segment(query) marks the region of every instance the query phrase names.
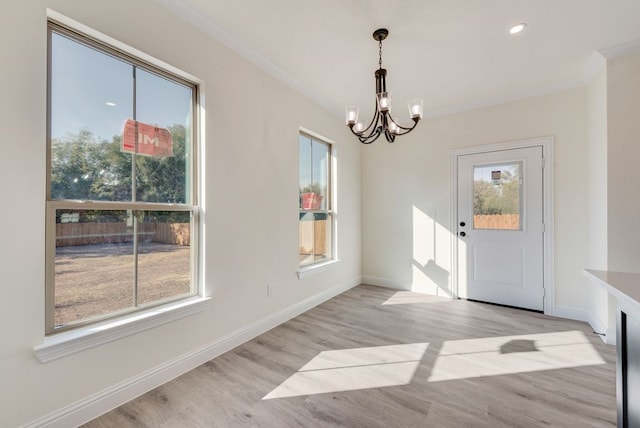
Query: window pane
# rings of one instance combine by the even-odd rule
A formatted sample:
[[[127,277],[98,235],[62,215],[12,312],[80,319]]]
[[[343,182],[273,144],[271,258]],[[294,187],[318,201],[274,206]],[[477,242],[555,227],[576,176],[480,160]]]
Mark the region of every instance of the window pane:
[[[189,203],[187,178],[190,172],[187,167],[190,156],[190,142],[186,137],[191,134],[192,92],[190,88],[138,68],[136,72],[136,121],[166,130],[170,136],[170,153],[159,151],[152,155],[144,155],[143,151],[139,150],[140,155],[136,156],[137,180],[137,200],[147,202],[178,203]],[[138,144],[153,143],[144,139],[138,139]]]
[[[328,197],[329,169],[329,144],[313,141],[312,148],[312,187],[315,194],[320,196],[313,196],[319,200],[316,203],[317,208],[313,207],[316,209],[326,210],[327,208]]]
[[[55,302],[55,324],[59,326],[156,302],[195,293],[191,281],[191,212],[109,210],[101,211],[64,209],[56,212]]]
[[[299,181],[300,203],[300,209],[311,209],[313,201],[313,195],[311,187],[312,178],[311,165],[312,164],[311,157],[311,138],[300,134],[299,141]]]
[[[316,261],[332,258],[331,250],[332,246],[331,238],[332,234],[332,221],[331,214],[317,213],[315,214],[314,231],[315,239],[314,244]]]
[[[474,166],[474,211],[473,228],[480,229],[522,230],[521,212],[522,174],[522,162],[504,164]]]
[[[332,258],[331,251],[332,246],[331,239],[331,227],[332,223],[330,214],[322,213],[318,213],[300,212],[299,230],[300,242],[299,255],[300,265],[303,266],[319,261]]]
[[[109,140],[121,134],[123,122],[132,115],[133,66],[129,64],[57,33],[52,33],[51,60],[51,112],[52,122],[51,129],[53,138],[61,138],[70,133],[78,133],[84,129],[100,140]]]
[[[55,290],[55,325],[57,326],[133,307],[134,262],[133,249],[133,224],[131,216],[124,211],[56,210]]]
[[[138,212],[139,221],[138,226],[138,301],[140,305],[151,303],[192,292],[191,284],[190,243],[191,217],[190,212],[148,212]]]
[[[131,156],[120,152],[121,136],[124,121],[132,115],[133,98],[132,93],[133,83],[132,66],[110,56],[58,34],[52,32],[51,61],[51,191],[52,199],[114,200],[119,201],[131,200]]]

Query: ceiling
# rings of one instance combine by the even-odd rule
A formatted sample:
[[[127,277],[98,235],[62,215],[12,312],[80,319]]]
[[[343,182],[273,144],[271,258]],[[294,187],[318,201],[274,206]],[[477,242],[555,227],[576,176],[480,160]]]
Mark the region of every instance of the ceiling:
[[[375,85],[373,73],[378,67],[378,44],[372,37],[373,31],[381,27],[388,28],[390,35],[383,43],[383,67],[388,70],[387,89],[394,95],[392,110],[401,122],[408,117],[406,102],[415,98],[424,98],[425,116],[436,116],[586,84],[599,52],[606,54],[619,45],[637,46],[636,41],[640,39],[640,0],[237,0],[156,0],[176,14],[189,21],[251,61],[341,117],[346,105],[360,105],[362,116],[373,113]],[[520,22],[528,23],[525,31],[511,36],[507,29]]]

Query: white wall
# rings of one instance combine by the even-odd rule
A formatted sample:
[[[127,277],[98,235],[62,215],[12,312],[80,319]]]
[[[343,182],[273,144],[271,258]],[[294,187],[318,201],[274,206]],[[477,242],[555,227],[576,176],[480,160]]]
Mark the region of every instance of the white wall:
[[[27,2],[2,2],[0,86],[0,130],[1,140],[0,172],[4,201],[0,216],[3,229],[0,263],[3,297],[0,301],[0,404],[0,427],[14,427],[33,421],[194,350],[336,286],[350,287],[360,281],[360,199],[352,195],[360,195],[360,145],[355,143],[341,121],[173,15],[153,0],[115,1],[32,0]],[[202,79],[205,83],[206,111],[204,237],[207,293],[214,298],[203,313],[42,365],[37,361],[32,349],[44,340],[44,216],[46,176],[46,8],[52,9]],[[339,263],[326,272],[299,281],[297,277],[298,126],[306,127],[335,141],[338,152]],[[266,283],[273,285],[274,296],[266,297]]]
[[[607,191],[608,221],[608,269],[616,271],[640,272],[640,225],[638,221],[640,209],[640,200],[638,188],[640,181],[640,169],[637,164],[640,154],[640,54],[636,53],[620,57],[609,59],[607,65],[607,79],[608,151],[607,155],[608,169],[608,187]]]
[[[607,228],[607,186],[608,182],[607,167],[607,77],[606,62],[605,58],[601,58],[600,68],[588,86],[588,164],[589,168],[588,181],[589,193],[588,218],[589,254],[587,268],[604,270],[608,268],[607,249],[608,245]],[[615,337],[615,317],[611,321],[608,309],[608,293],[601,287],[592,282],[589,298],[589,305],[591,317],[590,322],[595,330],[606,335],[607,342],[612,343]]]
[[[589,261],[588,268],[632,272],[640,272],[640,226],[637,221],[640,204],[637,187],[640,182],[640,172],[637,166],[637,159],[640,154],[640,124],[637,113],[640,109],[640,54],[613,50],[614,55],[606,60],[602,58],[603,65],[588,86],[589,118],[588,122],[589,138]],[[590,298],[591,323],[596,331],[605,332],[607,343],[615,344],[616,314],[616,299],[593,283]]]
[[[555,297],[558,314],[586,319],[589,300],[589,287],[582,273],[588,259],[588,182],[587,89],[584,87],[433,119],[426,119],[411,134],[397,139],[395,143],[377,142],[363,151],[363,280],[372,283],[447,295],[451,292],[450,276],[450,169],[449,158],[451,149],[531,138],[550,135],[555,137]]]
[[[595,269],[607,269],[607,263],[607,128],[607,77],[606,62],[603,58],[602,67],[592,80],[588,86],[588,133],[589,149],[588,153],[589,165],[588,183],[589,187],[589,266]]]

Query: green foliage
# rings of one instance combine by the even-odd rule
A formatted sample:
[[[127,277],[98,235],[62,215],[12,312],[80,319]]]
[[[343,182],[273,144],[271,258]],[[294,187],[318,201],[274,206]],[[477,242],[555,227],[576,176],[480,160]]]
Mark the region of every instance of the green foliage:
[[[168,128],[172,136],[173,144],[173,157],[160,158],[156,157],[140,156],[136,157],[137,181],[137,199],[149,202],[185,203],[186,190],[185,161],[185,145],[186,135],[185,126],[175,125]]]
[[[300,190],[300,193],[310,193],[323,194],[321,187],[319,183],[313,183],[308,186],[306,186]]]
[[[122,136],[116,135],[109,141],[105,140],[99,141],[88,130],[82,130],[77,134],[71,134],[61,139],[51,141],[51,199],[106,201],[132,201],[132,169],[133,155],[121,151]],[[135,189],[136,201],[170,203],[186,203],[187,158],[186,145],[186,128],[182,125],[175,125],[168,128],[172,136],[174,156],[165,158],[135,155]],[[110,217],[103,211],[83,211],[82,221],[122,221],[123,212],[119,212]],[[154,213],[155,217],[185,217],[180,213]]]
[[[511,174],[507,171],[502,171],[502,178],[499,184],[495,184],[482,180],[474,180],[474,215],[481,215],[519,214],[520,210],[520,188],[519,177]]]
[[[104,200],[99,195],[99,189],[102,176],[108,168],[107,161],[108,142],[97,143],[89,131],[83,130],[77,135],[72,135],[60,141],[53,140],[51,151],[51,195],[53,199],[69,199]]]

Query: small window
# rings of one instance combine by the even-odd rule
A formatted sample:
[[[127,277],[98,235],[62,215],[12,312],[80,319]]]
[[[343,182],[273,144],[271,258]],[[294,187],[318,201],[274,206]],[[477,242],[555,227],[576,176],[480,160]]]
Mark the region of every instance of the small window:
[[[474,229],[513,230],[522,230],[522,161],[502,164],[474,166],[473,206],[474,210],[473,225]]]
[[[49,23],[48,118],[48,158],[47,224],[46,333],[50,334],[195,295],[199,292],[196,280],[197,245],[195,241],[198,215],[195,167],[195,114],[197,102],[197,88],[195,84],[150,65],[100,42],[54,23]]]
[[[302,133],[299,138],[299,263],[301,267],[333,259],[333,223],[331,169],[331,144]]]

